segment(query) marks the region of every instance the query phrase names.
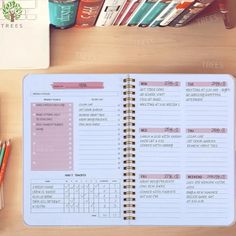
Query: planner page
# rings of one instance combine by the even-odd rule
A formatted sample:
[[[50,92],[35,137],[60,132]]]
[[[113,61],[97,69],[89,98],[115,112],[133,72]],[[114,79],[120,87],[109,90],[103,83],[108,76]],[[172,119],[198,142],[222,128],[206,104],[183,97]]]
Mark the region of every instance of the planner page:
[[[47,68],[49,65],[49,21],[48,0],[0,0],[0,50],[1,54],[0,61],[0,69],[37,68]]]
[[[135,225],[177,225],[224,226],[233,224],[235,211],[234,192],[235,187],[234,172],[235,165],[234,159],[234,82],[232,77],[228,75],[186,75],[182,74],[176,75],[154,75],[131,75],[135,79],[136,129],[135,159],[136,163],[136,200]]]
[[[30,225],[117,225],[128,224],[123,219],[123,164],[122,141],[123,92],[122,75],[68,75],[29,75],[24,80],[24,221]]]

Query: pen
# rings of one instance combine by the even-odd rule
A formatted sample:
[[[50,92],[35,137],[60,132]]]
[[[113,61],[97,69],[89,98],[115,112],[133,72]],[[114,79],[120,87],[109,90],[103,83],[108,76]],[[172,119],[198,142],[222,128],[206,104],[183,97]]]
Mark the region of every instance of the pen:
[[[4,178],[5,170],[6,172],[7,163],[9,158],[10,150],[10,141],[6,141],[8,142],[5,145],[6,149],[5,147],[5,152],[3,158],[3,159],[0,171],[0,186],[2,183]]]

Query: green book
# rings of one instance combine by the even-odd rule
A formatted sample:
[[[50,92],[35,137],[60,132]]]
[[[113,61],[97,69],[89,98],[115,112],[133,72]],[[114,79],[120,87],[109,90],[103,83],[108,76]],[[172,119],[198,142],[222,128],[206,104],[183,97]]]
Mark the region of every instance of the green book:
[[[172,0],[162,0],[158,2],[157,2],[153,8],[151,10],[145,18],[144,16],[144,18],[139,25],[139,27],[148,27],[162,11],[168,6],[171,1]]]
[[[142,5],[135,15],[132,18],[128,24],[128,26],[134,26],[138,25],[143,18],[148,12],[155,4],[158,0],[146,0]]]

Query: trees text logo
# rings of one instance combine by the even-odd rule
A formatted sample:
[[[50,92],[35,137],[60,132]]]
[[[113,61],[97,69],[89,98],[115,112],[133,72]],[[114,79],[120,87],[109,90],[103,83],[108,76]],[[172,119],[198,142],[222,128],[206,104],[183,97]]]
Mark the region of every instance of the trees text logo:
[[[9,20],[10,22],[14,22],[19,19],[20,19],[20,18],[22,14],[22,8],[20,4],[15,2],[15,0],[13,0],[6,3],[3,3],[2,13],[6,20]]]

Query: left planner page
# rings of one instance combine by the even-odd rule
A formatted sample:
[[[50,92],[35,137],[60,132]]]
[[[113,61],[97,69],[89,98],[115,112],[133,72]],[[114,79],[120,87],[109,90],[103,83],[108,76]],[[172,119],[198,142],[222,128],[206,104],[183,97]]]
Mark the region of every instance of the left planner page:
[[[50,37],[49,32],[49,23],[48,0],[0,0],[0,50],[1,54],[0,61],[0,69],[25,69],[30,68],[34,69],[47,68],[49,65],[49,41]]]
[[[121,75],[30,75],[25,78],[23,83],[24,97],[24,219],[27,225],[118,225],[128,224],[123,219],[123,197],[122,126],[123,113],[122,109],[123,99]]]

